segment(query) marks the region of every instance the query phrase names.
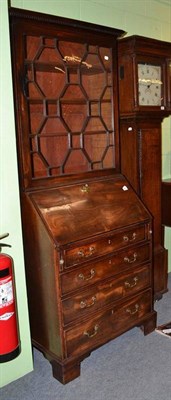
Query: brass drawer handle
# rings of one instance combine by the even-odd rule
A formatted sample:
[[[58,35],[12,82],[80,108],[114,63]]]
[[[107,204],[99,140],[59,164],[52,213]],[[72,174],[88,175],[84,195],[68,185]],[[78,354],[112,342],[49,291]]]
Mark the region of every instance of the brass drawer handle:
[[[138,277],[134,277],[133,279],[133,283],[131,283],[127,281],[124,282],[125,287],[128,288],[132,288],[136,286],[138,281]]]
[[[84,335],[89,337],[90,338],[94,337],[97,333],[98,332],[99,326],[97,325],[95,325],[92,332],[84,331]]]
[[[126,312],[130,314],[131,315],[132,315],[136,314],[139,310],[139,308],[140,308],[138,304],[135,304],[135,309],[133,310],[129,309],[131,308],[126,309]]]
[[[130,264],[135,262],[137,259],[137,253],[134,253],[133,258],[125,257],[124,258],[124,262],[126,262]]]
[[[95,274],[95,270],[93,269],[91,269],[90,273],[91,274],[86,277],[83,273],[80,273],[78,276],[79,279],[87,281],[92,279],[93,278]]]
[[[79,250],[78,253],[78,255],[82,257],[82,258],[86,257],[85,258],[90,256],[94,253],[95,249],[95,247],[94,246],[90,246],[87,252],[83,250]]]
[[[92,307],[95,303],[97,299],[96,300],[96,296],[94,296],[90,299],[92,300],[89,302],[87,300],[83,301],[80,302],[80,308],[83,308],[81,309],[86,308]]]
[[[84,193],[88,193],[90,190],[89,186],[90,185],[86,184],[82,186],[81,191]]]
[[[134,232],[131,237],[127,236],[123,236],[123,240],[126,242],[131,242],[135,241],[136,237],[136,233]]]

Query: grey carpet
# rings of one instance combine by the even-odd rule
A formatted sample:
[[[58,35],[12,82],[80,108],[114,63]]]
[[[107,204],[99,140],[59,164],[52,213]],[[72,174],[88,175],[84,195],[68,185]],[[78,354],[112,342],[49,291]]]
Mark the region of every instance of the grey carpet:
[[[34,371],[1,389],[0,400],[171,400],[171,339],[155,332],[145,337],[139,328],[135,328],[126,333],[95,351],[86,359],[81,363],[81,376],[75,380],[64,386],[52,377],[51,367],[49,363],[40,352],[34,350]],[[163,299],[155,304],[155,308],[158,313],[158,325],[171,321],[171,272],[169,275],[169,285],[170,291],[164,295]]]

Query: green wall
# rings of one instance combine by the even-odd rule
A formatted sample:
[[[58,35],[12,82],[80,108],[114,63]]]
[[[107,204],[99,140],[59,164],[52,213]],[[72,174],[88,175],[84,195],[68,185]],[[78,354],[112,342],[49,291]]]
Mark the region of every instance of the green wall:
[[[1,133],[3,138],[2,145],[2,170],[1,185],[3,194],[2,199],[2,232],[10,231],[10,244],[12,244],[12,248],[9,253],[14,257],[16,268],[16,278],[19,313],[21,335],[23,351],[21,355],[15,360],[3,366],[3,373],[1,367],[1,384],[3,385],[25,374],[31,370],[32,366],[27,309],[27,299],[26,295],[22,244],[18,190],[17,172],[14,119],[12,93],[8,29],[7,10],[7,0],[0,0],[1,26],[1,59],[2,66],[0,74],[1,88]],[[67,17],[122,29],[126,31],[128,35],[137,34],[167,41],[171,41],[171,0],[47,0],[11,0],[11,6],[36,11]],[[162,143],[162,159],[163,177],[171,177],[171,140],[170,117],[163,122]],[[171,228],[166,228],[166,248],[169,248],[169,243],[171,243]],[[169,271],[171,271],[171,249],[170,247],[169,258]]]
[[[3,241],[8,243],[13,247],[4,249],[6,253],[10,254],[14,260],[18,310],[21,344],[22,352],[15,360],[6,363],[0,364],[0,387],[16,379],[32,370],[32,353],[31,349],[30,336],[26,290],[23,253],[21,229],[21,224],[19,200],[18,178],[16,152],[14,118],[12,87],[11,65],[9,41],[9,30],[7,6],[7,1],[1,0],[0,3],[0,80],[0,159],[1,163],[0,172],[0,234],[8,232],[10,237]]]

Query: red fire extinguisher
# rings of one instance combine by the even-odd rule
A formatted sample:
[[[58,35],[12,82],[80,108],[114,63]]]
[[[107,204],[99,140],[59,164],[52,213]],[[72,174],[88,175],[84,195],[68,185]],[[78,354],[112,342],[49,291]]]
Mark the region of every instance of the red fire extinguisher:
[[[20,345],[18,324],[17,315],[17,308],[15,294],[14,276],[13,265],[13,259],[9,255],[0,253],[0,363],[10,361],[17,357],[20,353]],[[9,235],[5,234],[6,235],[0,236],[0,240],[1,239]],[[0,246],[8,246],[8,245],[1,243]]]

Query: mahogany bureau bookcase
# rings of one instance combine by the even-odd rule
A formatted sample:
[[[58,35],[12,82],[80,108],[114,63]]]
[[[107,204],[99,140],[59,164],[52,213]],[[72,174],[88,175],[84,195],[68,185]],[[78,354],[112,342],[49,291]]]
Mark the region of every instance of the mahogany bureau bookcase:
[[[135,326],[141,327],[146,335],[154,330],[156,325],[156,313],[153,307],[153,268],[152,217],[128,181],[120,172],[117,54],[117,41],[124,33],[120,30],[72,20],[10,8],[11,41],[19,173],[24,249],[32,341],[33,345],[43,352],[52,365],[53,376],[65,384],[80,375],[80,362],[95,349]]]

